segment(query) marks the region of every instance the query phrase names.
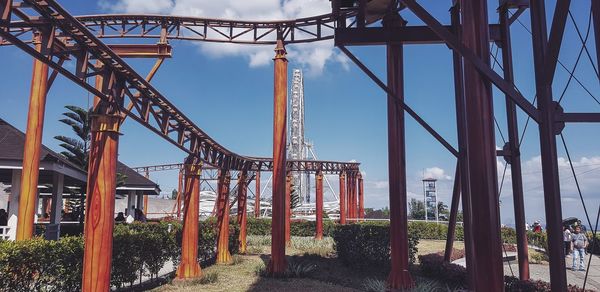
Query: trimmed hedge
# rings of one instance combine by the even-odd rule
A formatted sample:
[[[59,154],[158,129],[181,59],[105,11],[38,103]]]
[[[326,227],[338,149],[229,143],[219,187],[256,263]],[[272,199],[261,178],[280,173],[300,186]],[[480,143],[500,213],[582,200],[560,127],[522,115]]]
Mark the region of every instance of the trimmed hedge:
[[[247,235],[271,235],[271,219],[263,218],[247,218]],[[300,220],[292,220],[290,227],[290,236],[314,236],[316,232],[316,221]],[[333,229],[336,224],[334,221],[328,220],[323,220],[323,236],[331,236]]]
[[[83,239],[80,235],[75,237],[64,237],[57,241],[47,241],[39,237],[26,241],[0,241],[0,291],[80,291],[83,255]],[[148,224],[136,223],[128,225],[121,224],[115,225],[113,244],[113,253],[111,277],[111,284],[115,287],[122,287],[139,279],[139,275],[156,276],[167,261],[173,261],[175,268],[180,260],[181,247],[181,224],[164,222],[156,224]],[[213,262],[216,255],[216,219],[208,220],[199,222],[199,262],[204,266]],[[230,252],[237,253],[239,245],[238,239],[239,229],[236,224],[230,224]]]
[[[390,247],[389,222],[367,222],[362,223],[335,226],[333,232],[334,246],[336,250],[338,258],[348,265],[367,267],[376,265],[388,268],[390,264]],[[417,247],[419,240],[418,233],[409,226],[409,259],[411,263],[414,263]]]

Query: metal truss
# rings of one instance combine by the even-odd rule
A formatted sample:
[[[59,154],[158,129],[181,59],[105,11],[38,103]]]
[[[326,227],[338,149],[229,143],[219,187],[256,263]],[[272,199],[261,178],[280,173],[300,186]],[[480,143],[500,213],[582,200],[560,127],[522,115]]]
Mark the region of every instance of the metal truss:
[[[222,169],[256,171],[269,171],[273,168],[272,158],[249,157],[237,154],[225,148],[209,136],[178,109],[164,96],[132,68],[115,52],[84,25],[66,11],[55,0],[43,1],[25,0],[20,2],[2,1],[0,7],[0,36],[4,41],[13,44],[34,57],[47,64],[56,71],[98,97],[124,117],[128,116],[187,153],[196,156],[208,164]],[[322,162],[317,164],[312,160],[309,169],[322,166],[324,171],[338,171],[345,167],[358,168],[358,164],[351,164],[335,162]],[[111,81],[104,88],[95,88],[93,79],[96,75]],[[33,46],[32,33],[41,34],[42,50],[38,52]],[[65,59],[75,60],[76,66],[68,66],[63,63]],[[304,163],[296,163],[291,167],[303,167]],[[25,7],[30,14],[24,13]],[[123,106],[127,102],[129,107]],[[280,30],[285,35],[285,30]]]
[[[311,42],[332,39],[334,38],[335,22],[339,17],[331,14],[325,14],[312,17],[278,21],[249,21],[227,20],[187,17],[150,15],[101,15],[79,16],[75,18],[98,38],[148,38],[174,40],[185,40],[226,43],[275,45],[279,35],[286,44]],[[25,21],[13,23],[10,28],[12,34],[23,34],[36,29]],[[354,13],[349,11],[342,17],[353,17]],[[60,36],[70,38],[69,34]],[[8,43],[0,41],[0,45]]]

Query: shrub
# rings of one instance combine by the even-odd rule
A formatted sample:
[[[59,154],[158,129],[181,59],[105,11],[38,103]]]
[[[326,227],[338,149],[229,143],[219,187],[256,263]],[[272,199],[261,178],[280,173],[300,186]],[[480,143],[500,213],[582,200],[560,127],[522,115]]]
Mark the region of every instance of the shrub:
[[[216,272],[207,272],[209,273],[205,273],[200,280],[199,283],[203,285],[215,283],[219,280],[218,279],[219,274]]]
[[[248,235],[271,235],[271,219],[259,218],[248,218],[247,225],[247,231]],[[316,232],[316,221],[298,220],[291,220],[290,231],[291,236],[314,236]],[[330,220],[323,220],[323,232],[324,236],[331,236],[331,233],[336,223]]]
[[[420,255],[419,259],[422,273],[427,276],[435,278],[456,288],[463,288],[467,286],[467,278],[466,269],[459,265],[445,262],[442,255],[435,253],[432,254]]]
[[[375,223],[364,223],[344,225],[337,225],[333,232],[334,246],[339,259],[349,265],[364,266],[362,267],[378,265],[389,267],[390,261],[390,250],[389,223],[385,222],[379,222]],[[414,263],[415,257],[417,250],[417,245],[419,240],[418,233],[409,231],[409,258],[411,263]]]
[[[286,273],[286,277],[292,278],[296,277],[296,278],[308,276],[309,275],[316,270],[317,266],[315,264],[304,261],[288,259],[288,265]]]
[[[363,291],[372,292],[383,292],[387,291],[387,282],[385,281],[371,278],[367,278],[361,286],[361,287]]]

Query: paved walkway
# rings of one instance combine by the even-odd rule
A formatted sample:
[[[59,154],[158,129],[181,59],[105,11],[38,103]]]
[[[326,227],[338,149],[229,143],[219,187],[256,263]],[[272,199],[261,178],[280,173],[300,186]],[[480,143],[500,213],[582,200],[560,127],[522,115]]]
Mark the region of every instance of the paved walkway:
[[[594,254],[589,269],[588,278],[586,284],[586,289],[600,291],[600,257]],[[584,280],[586,273],[585,271],[571,271],[572,259],[570,255],[566,259],[566,270],[568,283],[583,287]],[[550,281],[549,266],[548,264],[530,264],[530,276],[532,279]],[[510,267],[508,263],[504,265],[505,275],[512,275],[510,269],[511,267],[514,275],[518,277],[518,265],[516,261],[510,261]],[[586,255],[585,264],[587,265],[590,255]]]

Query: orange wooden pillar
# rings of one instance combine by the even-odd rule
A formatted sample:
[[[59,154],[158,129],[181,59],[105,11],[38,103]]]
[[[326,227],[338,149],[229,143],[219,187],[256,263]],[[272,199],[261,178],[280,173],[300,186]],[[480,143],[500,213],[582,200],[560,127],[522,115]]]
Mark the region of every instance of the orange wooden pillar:
[[[273,129],[273,153],[272,196],[272,233],[271,260],[268,267],[268,274],[276,277],[285,275],[287,267],[285,256],[285,243],[286,239],[285,234],[285,213],[286,206],[285,202],[286,190],[286,130],[287,108],[287,65],[286,52],[280,35],[275,49],[274,68],[274,106]]]
[[[347,191],[348,195],[347,202],[347,215],[353,223],[356,217],[355,212],[356,201],[355,194],[354,181],[355,183],[355,176],[354,172],[349,172],[347,175]]]
[[[229,250],[229,215],[230,211],[229,202],[230,181],[231,177],[229,171],[223,169],[219,171],[218,190],[219,191],[218,198],[217,216],[218,232],[217,253],[216,264],[226,264],[230,263],[232,259]]]
[[[315,239],[321,240],[323,236],[323,173],[319,170],[316,174],[316,230]]]
[[[42,138],[47,91],[48,71],[48,66],[39,60],[34,59],[30,95],[28,115],[26,130],[25,143],[23,155],[23,166],[20,184],[21,193],[19,197],[19,205],[17,227],[16,240],[23,240],[32,238],[34,227],[34,219],[37,208],[37,204],[39,173],[40,154],[42,142]],[[42,33],[34,33],[35,49],[41,53],[43,46]]]
[[[183,198],[184,202],[183,228],[182,235],[182,247],[181,261],[177,269],[176,275],[177,279],[193,279],[202,277],[201,268],[198,261],[199,207],[200,186],[201,166],[193,157],[189,157],[184,167],[185,177]]]
[[[287,246],[291,246],[291,230],[290,232],[291,224],[291,202],[292,184],[292,180],[293,180],[292,176],[291,171],[287,171],[286,182],[286,186],[285,209],[285,232],[286,244]]]
[[[340,204],[339,208],[340,220],[340,224],[346,224],[346,189],[345,191],[346,185],[346,172],[341,172],[339,178],[339,198]]]
[[[116,171],[118,148],[120,116],[103,114],[92,115],[91,140],[91,145],[89,157],[87,194],[84,233],[84,249],[82,291],[110,291],[110,280],[113,238],[116,180]],[[101,104],[95,108],[102,108]]]
[[[240,228],[239,235],[239,252],[245,255],[247,246],[246,242],[247,234],[247,172],[243,171],[239,174],[238,181],[238,195],[237,218],[237,222]]]
[[[357,177],[358,189],[358,218],[360,219],[364,219],[365,214],[364,207],[364,191],[362,174],[359,172]]]
[[[260,216],[260,171],[256,171],[255,184],[255,197],[254,214],[255,218],[259,218]]]

